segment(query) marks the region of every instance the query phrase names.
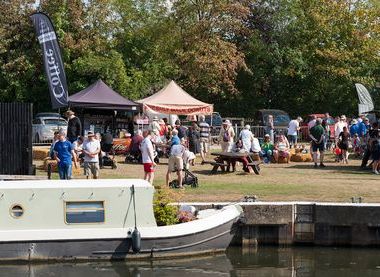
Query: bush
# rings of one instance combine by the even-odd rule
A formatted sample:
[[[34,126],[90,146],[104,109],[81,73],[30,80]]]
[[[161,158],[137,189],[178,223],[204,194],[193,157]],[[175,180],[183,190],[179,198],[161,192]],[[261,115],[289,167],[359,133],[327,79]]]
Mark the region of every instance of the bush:
[[[177,212],[178,214],[178,207],[174,205],[168,205],[179,200],[180,194],[166,187],[156,187],[156,191],[154,199],[154,213],[156,220],[158,226],[171,225],[178,223]]]

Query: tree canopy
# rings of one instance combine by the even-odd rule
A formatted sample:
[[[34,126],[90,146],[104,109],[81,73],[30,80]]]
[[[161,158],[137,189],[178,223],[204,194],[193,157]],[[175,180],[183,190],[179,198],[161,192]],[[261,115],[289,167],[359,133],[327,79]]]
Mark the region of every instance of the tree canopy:
[[[43,70],[41,54],[29,16],[38,9],[50,16],[57,32],[62,51],[70,94],[76,93],[100,78],[122,95],[135,100],[148,96],[159,89],[171,79],[175,80],[191,94],[203,101],[215,103],[215,109],[225,115],[244,116],[251,117],[254,111],[261,108],[277,108],[285,110],[294,115],[329,111],[332,115],[342,113],[353,115],[357,113],[357,100],[354,83],[359,81],[371,89],[380,83],[380,10],[377,1],[357,0],[234,0],[45,0],[41,0],[37,8],[34,0],[8,0],[0,2],[0,101],[17,101],[34,102],[36,112],[50,110],[49,92]],[[379,105],[379,88],[371,90],[376,101],[375,107]]]

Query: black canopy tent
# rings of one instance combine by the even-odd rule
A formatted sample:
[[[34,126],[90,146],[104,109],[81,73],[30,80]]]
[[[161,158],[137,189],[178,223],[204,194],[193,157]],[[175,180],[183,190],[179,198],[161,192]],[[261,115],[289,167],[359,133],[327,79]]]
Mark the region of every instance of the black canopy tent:
[[[122,96],[118,93],[113,90],[109,87],[100,79],[85,89],[69,97],[69,107],[88,108],[104,109],[121,110],[137,110],[140,104],[132,101]]]
[[[133,112],[138,112],[140,108],[140,104],[130,100],[122,96],[106,85],[100,78],[99,80],[85,89],[73,95],[69,96],[69,107],[78,111],[78,115],[80,118],[84,127],[84,131],[87,131],[93,128],[95,132],[103,133],[107,128],[111,128],[114,134],[115,134],[122,129],[131,129],[129,120],[133,117],[129,115]]]

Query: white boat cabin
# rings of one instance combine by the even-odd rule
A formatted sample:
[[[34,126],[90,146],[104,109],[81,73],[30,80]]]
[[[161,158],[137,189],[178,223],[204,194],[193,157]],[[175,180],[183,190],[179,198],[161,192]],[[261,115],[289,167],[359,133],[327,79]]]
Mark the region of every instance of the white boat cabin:
[[[134,220],[136,211],[137,227],[155,227],[156,223],[153,212],[153,200],[154,188],[146,181],[139,179],[103,179],[101,180],[41,180],[19,181],[0,181],[0,241],[38,239],[56,239],[90,237],[103,237],[105,229],[114,234],[110,236],[126,236],[135,226]],[[132,185],[135,189],[135,210],[133,204]]]

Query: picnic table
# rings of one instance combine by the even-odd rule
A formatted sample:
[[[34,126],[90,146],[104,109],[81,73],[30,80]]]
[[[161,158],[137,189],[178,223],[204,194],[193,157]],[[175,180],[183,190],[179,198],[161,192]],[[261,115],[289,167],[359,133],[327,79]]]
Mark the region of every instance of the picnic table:
[[[211,153],[211,155],[216,156],[215,162],[210,162],[210,164],[214,166],[213,167],[211,171],[212,173],[216,173],[220,168],[222,172],[229,172],[232,164],[232,170],[235,171],[235,166],[236,162],[241,162],[245,159],[249,162],[245,165],[248,167],[251,167],[254,173],[258,175],[260,174],[260,167],[259,165],[263,162],[259,161],[254,161],[254,157],[257,156],[257,153],[247,152],[218,152],[216,153]]]

